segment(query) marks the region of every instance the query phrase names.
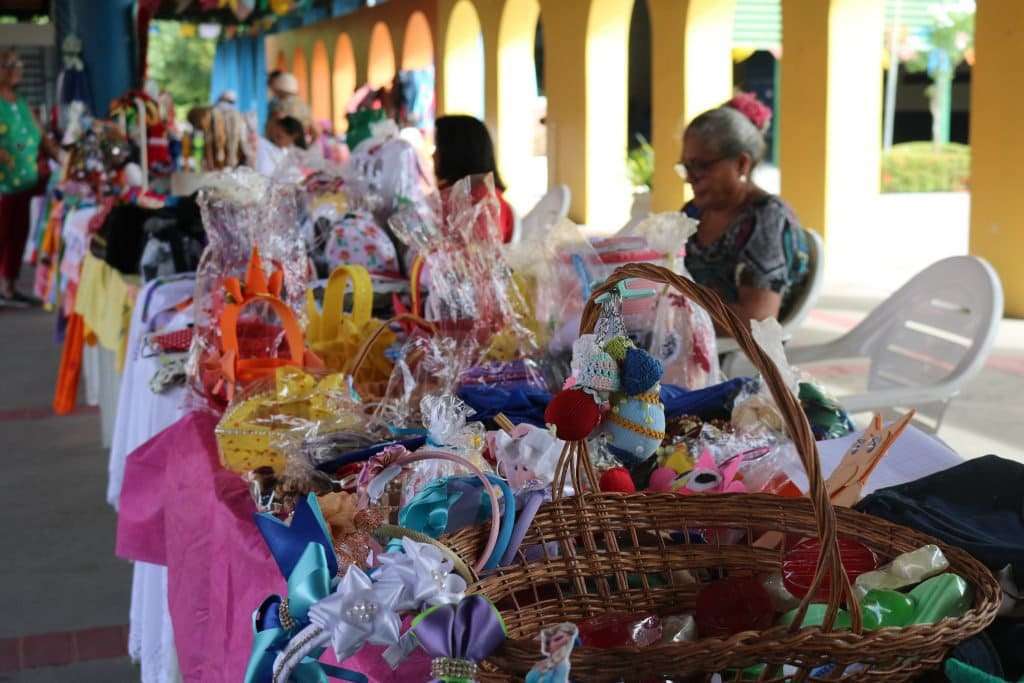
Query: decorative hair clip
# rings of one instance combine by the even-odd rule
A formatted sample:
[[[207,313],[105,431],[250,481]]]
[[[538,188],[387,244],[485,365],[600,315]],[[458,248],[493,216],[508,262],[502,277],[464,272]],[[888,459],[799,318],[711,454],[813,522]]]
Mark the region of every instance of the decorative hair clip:
[[[428,610],[414,619],[411,628],[423,649],[432,657],[432,683],[463,683],[476,680],[479,663],[503,644],[506,638],[505,626],[499,612],[488,599],[479,595],[471,595],[462,600],[458,605],[445,605]]]
[[[461,601],[467,588],[465,579],[453,573],[453,562],[438,547],[403,537],[401,541],[402,552],[389,552],[380,556],[380,568],[373,574],[377,583],[399,585],[401,590],[397,606],[398,610],[415,610],[427,605],[455,604]]]

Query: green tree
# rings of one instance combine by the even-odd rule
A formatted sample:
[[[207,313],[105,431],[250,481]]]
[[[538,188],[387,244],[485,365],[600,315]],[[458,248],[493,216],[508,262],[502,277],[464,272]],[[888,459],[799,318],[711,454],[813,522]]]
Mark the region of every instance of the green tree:
[[[909,72],[927,72],[933,82],[926,91],[929,98],[929,106],[932,117],[932,139],[936,147],[949,143],[950,117],[952,102],[952,84],[957,66],[973,52],[974,28],[974,0],[962,0],[936,7],[933,11],[933,22],[921,37],[922,44],[916,55],[906,64]]]
[[[172,96],[176,108],[185,111],[193,106],[209,104],[211,74],[217,41],[193,37],[184,37],[177,22],[156,21],[151,24],[148,45],[148,62],[147,75]]]

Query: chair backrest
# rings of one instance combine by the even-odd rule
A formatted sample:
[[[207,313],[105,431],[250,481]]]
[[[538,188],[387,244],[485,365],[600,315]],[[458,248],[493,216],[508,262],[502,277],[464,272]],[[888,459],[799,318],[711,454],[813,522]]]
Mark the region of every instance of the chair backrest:
[[[571,191],[567,185],[557,185],[549,190],[527,214],[522,218],[520,234],[515,241],[524,237],[533,238],[539,233],[550,228],[568,215],[571,199]]]
[[[980,370],[993,344],[1003,312],[1003,292],[999,277],[986,261],[972,256],[957,256],[941,260],[921,271],[869,314],[861,323],[836,343],[872,360],[867,384],[869,390],[932,385],[953,380],[956,389]]]
[[[824,279],[824,244],[820,235],[816,231],[804,229],[807,238],[809,257],[808,270],[805,280],[789,306],[786,316],[780,323],[786,336],[791,336],[801,325],[818,301],[822,290]]]

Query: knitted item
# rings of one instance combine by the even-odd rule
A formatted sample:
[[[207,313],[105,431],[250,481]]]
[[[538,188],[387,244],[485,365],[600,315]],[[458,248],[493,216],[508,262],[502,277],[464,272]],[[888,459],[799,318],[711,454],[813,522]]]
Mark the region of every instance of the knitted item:
[[[581,336],[573,345],[572,373],[576,381],[575,386],[602,392],[618,391],[620,383],[618,366],[612,357],[597,345],[594,336],[589,334]]]
[[[634,346],[628,338],[623,336],[617,336],[608,341],[603,348],[613,359],[619,362],[625,359],[627,351]]]
[[[636,487],[630,474],[624,467],[615,467],[607,470],[600,477],[599,487],[602,492],[611,492],[636,493]]]
[[[622,366],[620,385],[622,391],[629,395],[637,395],[645,392],[658,383],[663,373],[663,368],[661,362],[646,352],[635,348],[630,348],[626,350]]]
[[[556,394],[545,409],[544,418],[546,423],[555,425],[557,438],[566,441],[577,441],[587,438],[600,422],[601,416],[599,409],[591,396],[578,389],[567,389]]]
[[[655,390],[639,396],[630,396],[616,403],[607,415],[603,426],[610,438],[610,448],[626,465],[634,465],[646,460],[656,451],[665,437],[665,418],[664,409]]]

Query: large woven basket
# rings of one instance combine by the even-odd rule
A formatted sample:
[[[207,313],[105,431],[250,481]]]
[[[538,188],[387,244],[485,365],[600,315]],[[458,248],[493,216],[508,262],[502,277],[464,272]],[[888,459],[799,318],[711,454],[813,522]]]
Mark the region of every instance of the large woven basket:
[[[765,378],[803,462],[811,485],[808,499],[789,499],[763,494],[730,494],[695,496],[647,493],[621,494],[596,492],[595,477],[584,442],[569,443],[561,457],[554,492],[567,474],[577,486],[591,491],[542,505],[526,535],[515,564],[478,577],[469,590],[487,596],[499,607],[508,630],[509,641],[484,664],[485,677],[521,679],[540,658],[537,634],[542,627],[565,621],[578,621],[606,612],[677,614],[695,609],[695,596],[708,577],[759,575],[781,569],[782,551],[748,544],[724,545],[715,541],[723,534],[708,534],[708,543],[692,542],[700,530],[728,528],[746,530],[748,540],[769,531],[820,538],[822,551],[810,597],[824,577],[840,577],[829,582],[829,610],[824,627],[775,627],[769,630],[645,648],[596,649],[579,646],[572,655],[572,679],[584,681],[647,680],[708,680],[713,672],[723,673],[724,680],[811,680],[904,681],[939,665],[950,646],[984,629],[994,619],[1001,592],[991,572],[967,554],[910,529],[846,509],[833,509],[823,482],[815,443],[807,420],[773,364],[753,340],[748,329],[716,294],[657,265],[631,264],[619,268],[592,296],[583,314],[581,333],[592,331],[599,313],[594,299],[628,277],[668,284],[707,310],[719,325],[730,332]],[[965,579],[973,590],[973,608],[960,618],[947,618],[934,624],[861,632],[859,612],[837,552],[837,537],[852,537],[874,550],[883,561],[933,542],[945,551],[951,570]],[[477,556],[488,529],[474,526],[444,540],[465,559]],[[835,610],[844,604],[852,616],[853,630],[831,631]],[[768,664],[751,677],[741,670],[760,664]]]

